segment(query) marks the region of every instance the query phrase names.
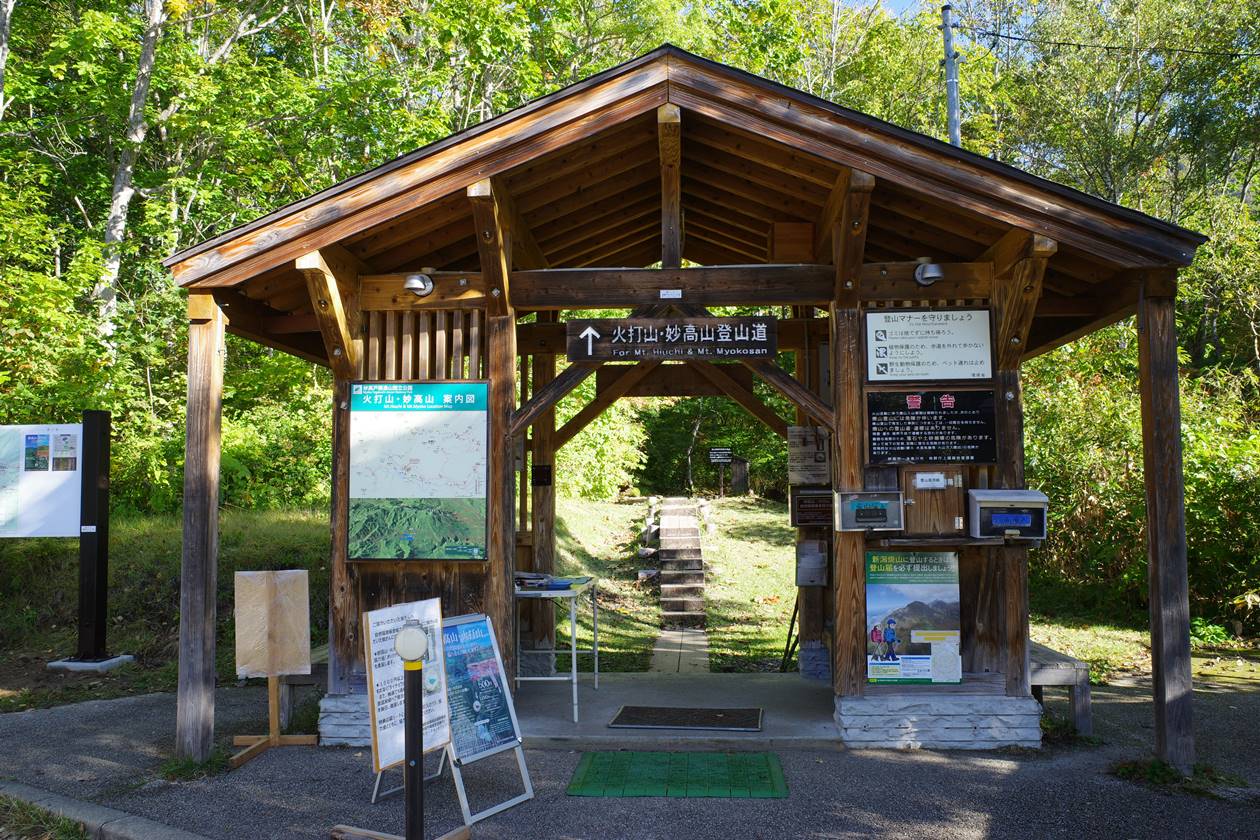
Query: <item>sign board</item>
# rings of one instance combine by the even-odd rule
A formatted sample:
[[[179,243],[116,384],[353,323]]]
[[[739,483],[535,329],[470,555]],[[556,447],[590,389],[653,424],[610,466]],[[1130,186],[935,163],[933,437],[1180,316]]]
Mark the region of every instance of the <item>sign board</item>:
[[[899,530],[903,528],[904,512],[902,494],[897,491],[853,491],[855,492],[837,492],[839,506],[835,529],[841,531]]]
[[[234,576],[234,600],[236,673],[238,678],[270,677],[297,674],[310,674],[311,668],[308,571],[304,570],[236,572]]]
[[[440,382],[352,383],[350,409],[349,518],[348,557],[352,559],[385,559],[484,560],[487,542],[488,426],[488,383],[481,381],[446,381]]]
[[[519,746],[522,741],[502,661],[489,617],[477,614],[449,619],[443,626],[443,639],[450,721],[451,744],[455,758],[462,764],[469,764],[482,758]]]
[[[832,481],[829,453],[829,433],[825,428],[809,426],[788,426],[787,431],[788,455],[788,473],[790,485],[830,485]]]
[[[830,553],[828,549],[829,543],[825,540],[804,540],[797,543],[796,548],[796,585],[800,587],[827,586],[827,571],[830,564]]]
[[[0,426],[0,537],[73,537],[80,535],[82,490],[82,424]]]
[[[867,678],[873,683],[961,683],[958,555],[954,552],[921,552],[867,551],[866,556],[866,590]]]
[[[733,450],[729,447],[711,447],[708,451],[709,462],[712,464],[728,464],[732,463],[733,457]]]
[[[790,524],[794,527],[833,527],[833,492],[829,489],[811,489],[792,487],[790,495]]]
[[[408,618],[417,618],[428,638],[428,648],[423,660],[424,699],[423,704],[423,744],[425,752],[443,748],[450,742],[448,705],[443,653],[443,639],[440,599],[406,603],[363,613],[363,636],[365,644],[374,769],[378,773],[403,762],[405,757],[404,663],[394,649],[395,636]]]
[[[868,464],[918,463],[994,463],[996,459],[996,431],[995,392],[991,390],[960,390],[956,391],[880,391],[867,393]]]
[[[566,323],[567,356],[570,361],[586,361],[590,360],[621,361],[688,359],[715,360],[749,358],[772,360],[777,352],[776,319],[767,317],[700,318],[677,317],[673,318],[640,318],[571,320]]]
[[[990,315],[987,309],[969,310],[883,310],[866,312],[867,379],[871,382],[965,380],[992,378],[992,361]]]

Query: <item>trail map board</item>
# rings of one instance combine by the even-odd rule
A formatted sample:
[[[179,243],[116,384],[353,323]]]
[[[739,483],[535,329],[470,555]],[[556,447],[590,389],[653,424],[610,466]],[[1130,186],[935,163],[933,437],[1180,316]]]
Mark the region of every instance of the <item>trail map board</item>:
[[[78,424],[0,426],[0,537],[76,537],[80,535],[80,515],[82,487],[82,426]]]
[[[349,522],[349,559],[386,559],[483,560],[486,556],[487,528],[488,435],[487,382],[447,381],[418,383],[352,383],[350,411]]]

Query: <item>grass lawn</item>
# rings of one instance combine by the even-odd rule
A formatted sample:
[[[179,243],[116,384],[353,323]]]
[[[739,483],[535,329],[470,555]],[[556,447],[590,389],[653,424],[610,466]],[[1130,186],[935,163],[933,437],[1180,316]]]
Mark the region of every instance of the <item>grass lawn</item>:
[[[761,672],[778,670],[795,601],[795,529],[790,526],[787,504],[752,497],[711,499],[710,520],[717,530],[701,535],[707,574],[705,592],[711,670],[719,672]]]
[[[88,835],[84,827],[77,823],[16,799],[0,796],[0,840],[87,840]]]
[[[646,565],[636,557],[638,533],[646,515],[646,503],[624,504],[560,498],[557,502],[556,544],[556,573],[566,575],[590,575],[598,578],[599,596],[600,666],[602,671],[647,671],[654,642],[660,631],[660,609],[654,586],[637,583],[637,571]],[[580,606],[578,617],[578,645],[589,649],[591,641],[591,613],[589,607]],[[557,609],[557,648],[569,645],[567,609]],[[569,656],[557,656],[557,669],[569,668]],[[579,655],[579,669],[590,669],[590,657]]]

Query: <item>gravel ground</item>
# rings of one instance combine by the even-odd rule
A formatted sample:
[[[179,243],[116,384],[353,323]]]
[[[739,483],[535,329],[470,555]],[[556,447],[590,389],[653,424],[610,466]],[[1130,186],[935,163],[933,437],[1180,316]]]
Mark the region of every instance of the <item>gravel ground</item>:
[[[1163,792],[1116,779],[1106,772],[1112,762],[1149,755],[1152,735],[1149,685],[1138,682],[1094,689],[1095,728],[1103,744],[1058,746],[1027,753],[780,751],[791,793],[786,800],[568,798],[563,792],[580,754],[566,751],[528,751],[527,756],[537,798],[475,826],[475,838],[637,838],[644,840],[765,838],[920,837],[1256,837],[1260,795],[1248,789],[1222,791],[1223,799]],[[327,838],[329,827],[340,822],[393,833],[403,830],[400,799],[368,805],[373,778],[366,750],[291,747],[266,754],[240,770],[196,782],[170,783],[156,779],[155,770],[170,749],[174,722],[174,697],[151,695],[0,716],[0,774],[26,784],[116,808],[214,838]],[[1213,684],[1196,685],[1196,726],[1201,760],[1260,785],[1260,737],[1252,723],[1260,717],[1260,693],[1253,685]],[[468,768],[465,774],[474,808],[483,808],[520,790],[511,756],[499,756]],[[218,699],[219,733],[224,736],[261,727],[262,690],[221,689]],[[449,777],[428,784],[426,809],[430,837],[456,826],[460,816]]]

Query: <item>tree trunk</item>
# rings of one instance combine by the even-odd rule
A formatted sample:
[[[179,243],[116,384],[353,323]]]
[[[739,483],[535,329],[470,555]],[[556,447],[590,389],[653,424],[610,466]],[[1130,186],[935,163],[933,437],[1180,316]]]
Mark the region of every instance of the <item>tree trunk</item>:
[[[4,94],[5,71],[10,50],[9,40],[12,14],[17,0],[0,0],[0,121],[2,121],[8,104]]]
[[[130,103],[126,132],[113,177],[110,205],[104,232],[104,263],[99,281],[92,293],[98,308],[98,331],[108,344],[116,328],[117,286],[121,262],[121,246],[125,237],[129,205],[134,195],[133,178],[138,151],[146,136],[148,127],[144,117],[155,60],[156,48],[166,16],[164,0],[144,0],[145,24],[140,57]]]

